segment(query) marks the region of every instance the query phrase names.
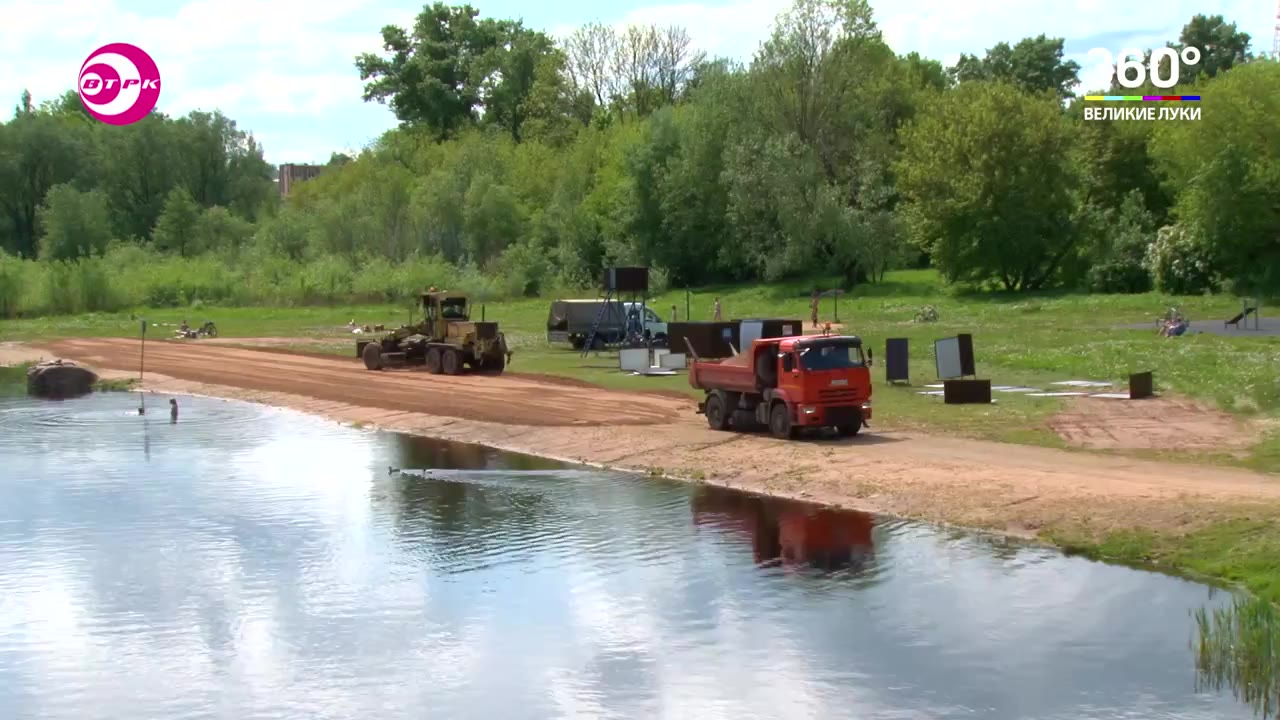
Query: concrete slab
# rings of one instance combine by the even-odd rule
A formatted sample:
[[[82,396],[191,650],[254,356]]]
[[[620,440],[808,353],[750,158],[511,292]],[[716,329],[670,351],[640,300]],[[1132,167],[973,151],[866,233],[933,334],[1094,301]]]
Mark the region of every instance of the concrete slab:
[[[1219,320],[1199,320],[1190,322],[1187,334],[1204,333],[1230,337],[1280,337],[1280,317],[1270,317],[1264,314],[1258,321],[1258,330],[1253,329],[1254,321],[1251,317],[1246,330],[1243,320],[1239,329],[1235,326],[1224,327],[1224,322],[1227,318]],[[1120,326],[1120,329],[1143,330],[1149,331],[1152,335],[1156,335],[1156,328],[1153,322],[1149,323],[1126,325]]]

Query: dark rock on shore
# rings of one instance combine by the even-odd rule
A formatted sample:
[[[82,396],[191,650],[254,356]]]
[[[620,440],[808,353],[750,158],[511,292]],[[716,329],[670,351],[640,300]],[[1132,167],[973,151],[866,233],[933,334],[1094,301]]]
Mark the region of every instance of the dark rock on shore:
[[[77,397],[90,393],[98,377],[94,372],[72,361],[59,359],[50,361],[43,361],[29,368],[27,372],[28,394],[51,399],[63,399]]]

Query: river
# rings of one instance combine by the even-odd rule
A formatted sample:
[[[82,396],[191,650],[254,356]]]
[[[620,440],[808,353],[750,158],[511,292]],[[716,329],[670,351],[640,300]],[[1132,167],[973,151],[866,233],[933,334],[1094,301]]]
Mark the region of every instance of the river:
[[[142,417],[137,394],[104,393],[62,403],[0,397],[0,715],[16,719],[357,718],[889,718],[1251,718],[1251,710],[1227,693],[1196,693],[1192,610],[1228,600],[1202,585],[973,534],[627,475],[565,468],[551,462],[356,428],[238,402],[182,397],[178,421],[171,424],[166,397],[148,396]]]

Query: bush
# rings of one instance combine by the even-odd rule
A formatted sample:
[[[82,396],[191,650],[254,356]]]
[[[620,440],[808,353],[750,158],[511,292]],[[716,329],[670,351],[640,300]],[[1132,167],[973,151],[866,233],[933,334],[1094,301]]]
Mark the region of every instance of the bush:
[[[1171,295],[1193,295],[1216,289],[1217,276],[1212,264],[1210,251],[1200,236],[1188,227],[1174,225],[1161,228],[1154,241],[1148,247],[1145,258],[1145,264],[1151,275],[1157,290]]]
[[[223,251],[185,258],[158,252],[147,246],[119,243],[110,246],[105,254],[71,260],[22,259],[0,252],[0,317],[32,316],[116,311],[136,307],[202,307],[206,305],[275,305],[292,306],[321,303],[406,303],[430,287],[468,293],[478,302],[550,292],[557,289],[549,262],[533,248],[522,244],[513,245],[488,271],[471,265],[458,267],[437,256],[414,257],[398,264],[380,256],[356,260],[330,253],[299,262],[262,247],[249,247],[238,253]],[[656,289],[662,285],[662,272],[657,270],[650,282]]]
[[[0,250],[0,318],[8,318],[17,316],[21,309],[25,284],[23,271],[24,265],[23,261]]]

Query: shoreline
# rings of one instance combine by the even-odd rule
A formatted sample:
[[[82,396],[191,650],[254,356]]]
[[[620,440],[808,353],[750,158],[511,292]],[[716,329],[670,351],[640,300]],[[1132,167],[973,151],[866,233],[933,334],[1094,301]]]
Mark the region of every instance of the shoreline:
[[[334,358],[307,358],[309,374],[289,366],[278,371],[284,378],[268,377],[258,368],[198,375],[181,354],[165,360],[158,354],[156,367],[135,390],[245,401],[297,411],[347,424],[471,444],[572,464],[713,485],[765,495],[1019,538],[1088,554],[1108,538],[1135,532],[1172,539],[1223,523],[1280,516],[1280,484],[1276,477],[1240,469],[1182,464],[878,429],[876,424],[853,439],[780,441],[763,435],[712,432],[695,412],[693,400],[639,395],[653,420],[635,424],[525,424],[431,414],[433,392],[442,380],[410,371],[349,375],[353,363]],[[90,365],[104,381],[138,377],[91,344],[63,346],[57,352],[21,343],[0,343],[0,364],[14,364],[57,355]],[[537,384],[547,413],[569,401],[566,386],[512,374],[508,382],[524,389]],[[509,394],[511,421],[536,410]],[[1142,560],[1144,556],[1124,547],[1122,561]],[[395,403],[381,402],[377,394],[394,390]],[[590,393],[619,401],[617,390]],[[198,381],[212,376],[242,385]],[[1159,562],[1162,567],[1186,566],[1186,562]],[[192,379],[173,377],[188,372]]]

